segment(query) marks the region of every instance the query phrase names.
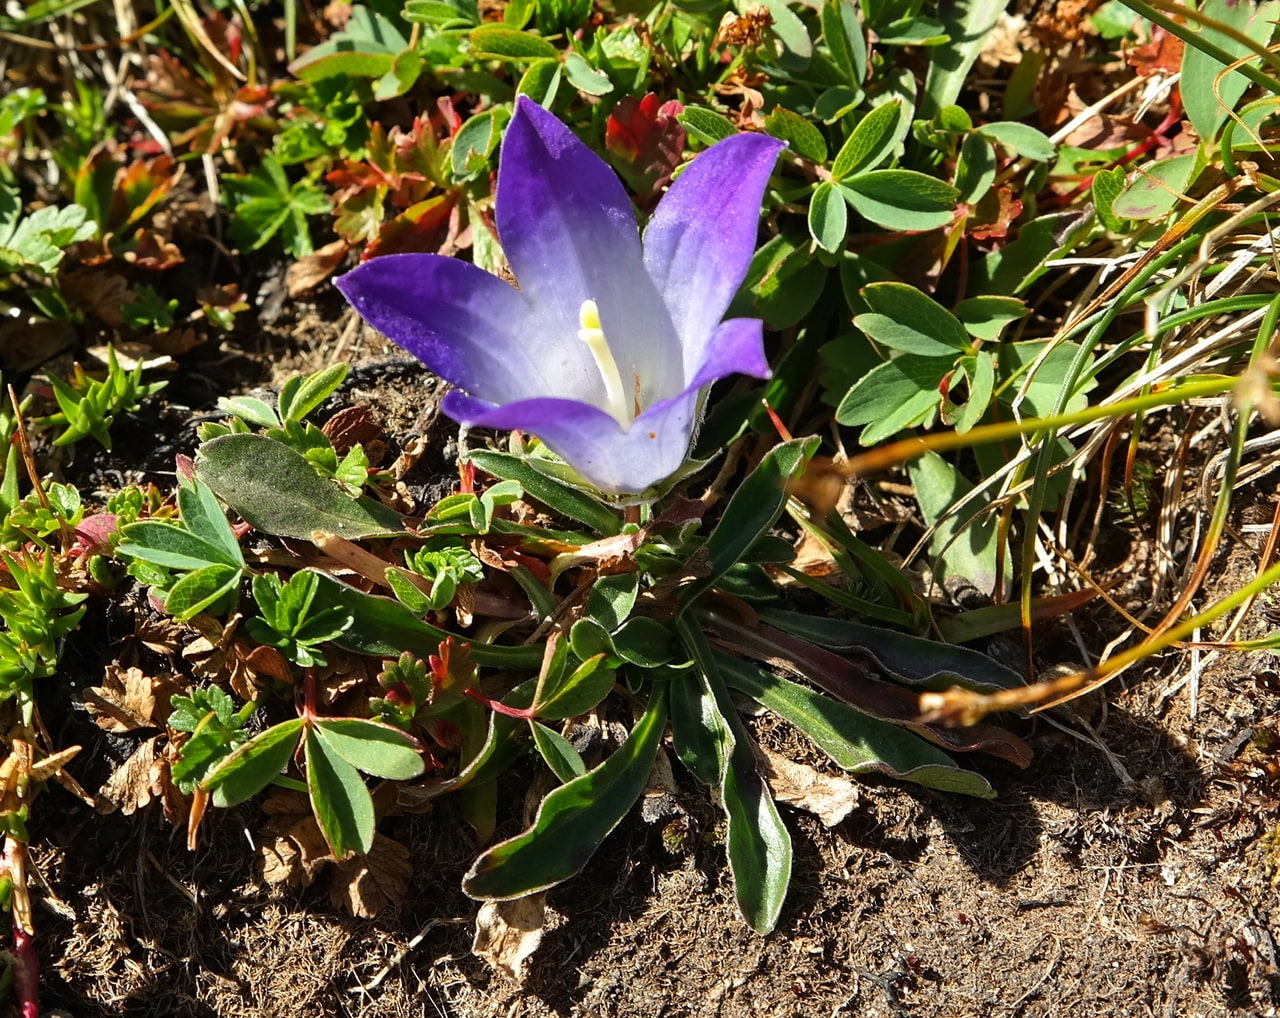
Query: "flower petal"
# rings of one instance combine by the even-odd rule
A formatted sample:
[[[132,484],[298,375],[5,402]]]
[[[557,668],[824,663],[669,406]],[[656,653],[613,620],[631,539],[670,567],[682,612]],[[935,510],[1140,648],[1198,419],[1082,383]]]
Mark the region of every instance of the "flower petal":
[[[683,347],[685,378],[691,381],[705,360],[704,348],[746,275],[755,247],[763,193],[783,143],[762,134],[741,134],[719,142],[695,158],[662,199],[647,228],[644,239],[644,262],[666,305]]]
[[[479,397],[498,404],[540,393],[565,392],[563,356],[529,341],[529,311],[521,294],[515,288],[469,263],[433,254],[396,254],[373,259],[335,281],[339,289],[366,321],[420,360],[437,375]]]
[[[564,335],[563,342],[590,373],[596,369],[588,351],[577,339],[581,304],[589,299],[597,302],[602,323],[625,383],[629,386],[633,371],[640,378],[645,392],[669,395],[683,388],[679,342],[656,287],[646,271],[633,207],[617,175],[562,122],[527,97],[520,97],[503,141],[497,190],[497,222],[500,239],[516,279],[534,314],[545,321],[547,333]]]
[[[758,319],[731,319],[721,323],[714,331],[705,348],[703,362],[699,366],[690,387],[696,390],[735,373],[747,374],[757,378],[768,378],[771,373],[763,346],[763,323]]]
[[[584,479],[602,491],[614,494],[639,494],[676,473],[685,463],[697,421],[697,391],[692,389],[645,411],[626,432],[604,411],[584,403],[560,399],[536,399],[495,407],[457,392],[448,393],[442,407],[449,416],[465,424],[504,430],[518,429],[535,435],[569,464]]]

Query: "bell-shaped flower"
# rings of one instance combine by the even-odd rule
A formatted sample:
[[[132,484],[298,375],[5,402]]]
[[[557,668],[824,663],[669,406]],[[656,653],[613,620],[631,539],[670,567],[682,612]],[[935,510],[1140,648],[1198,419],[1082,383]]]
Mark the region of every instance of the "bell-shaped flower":
[[[662,198],[641,241],[632,204],[616,174],[560,121],[526,97],[520,98],[503,140],[496,198],[497,229],[517,286],[464,261],[426,253],[376,257],[338,280],[338,287],[364,319],[456,387],[443,401],[444,412],[465,425],[531,432],[599,491],[638,496],[682,470],[700,419],[706,386],[735,372],[768,377],[759,319],[721,320],[746,274],[755,247],[762,196],[782,143],[766,136],[746,133],[721,141],[697,157]]]

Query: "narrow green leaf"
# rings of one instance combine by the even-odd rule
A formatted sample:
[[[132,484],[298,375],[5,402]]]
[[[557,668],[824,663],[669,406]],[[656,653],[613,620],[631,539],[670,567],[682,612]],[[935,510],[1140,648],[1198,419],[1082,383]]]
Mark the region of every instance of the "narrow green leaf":
[[[518,456],[489,450],[474,450],[468,453],[467,460],[486,473],[504,479],[517,481],[528,494],[560,513],[588,526],[606,536],[617,535],[621,529],[621,522],[614,512],[591,496],[568,487],[542,473]]]
[[[358,718],[325,718],[316,720],[314,731],[329,748],[348,763],[364,773],[391,780],[407,780],[422,774],[424,766],[420,751],[414,740],[402,731],[384,723]]]
[[[372,798],[357,769],[338,754],[325,739],[308,736],[306,743],[306,761],[307,783],[315,818],[335,858],[342,860],[353,854],[365,854],[372,847],[375,824],[375,813]]]
[[[333,641],[337,646],[356,653],[374,657],[397,658],[406,649],[421,659],[438,652],[440,642],[451,636],[460,641],[462,637],[424,622],[396,601],[364,592],[348,585],[323,572],[315,572],[319,581],[314,604],[317,609],[339,607],[352,616],[353,624]],[[476,642],[472,644],[471,657],[478,665],[517,669],[538,668],[543,652],[541,646],[500,646]]]
[[[867,716],[846,704],[729,655],[716,654],[727,684],[752,698],[762,706],[794,724],[839,767],[851,773],[881,773],[932,788],[984,798],[992,798],[996,794],[983,776],[963,769],[941,749],[922,740],[900,726]]]
[[[220,397],[217,402],[218,409],[232,416],[238,417],[254,425],[266,428],[279,427],[281,423],[274,409],[264,401],[252,397],[240,396],[231,398]]]
[[[1003,576],[996,571],[999,563],[999,531],[995,518],[967,522],[991,500],[985,498],[954,514],[950,513],[951,506],[971,490],[973,485],[956,467],[935,453],[930,452],[908,464],[908,470],[923,514],[930,525],[937,525],[929,545],[937,582],[958,579],[965,580],[978,590],[989,594],[1004,591],[1011,577],[1013,555],[1005,554]]]
[[[586,773],[586,765],[571,743],[558,733],[544,725],[530,721],[530,728],[535,746],[551,770],[562,783],[574,780]]]
[[[860,86],[865,78],[867,59],[865,38],[853,6],[848,0],[827,0],[822,9],[821,16],[822,34],[833,61],[844,74],[851,85]]]
[[[785,507],[788,498],[787,483],[799,475],[819,445],[819,437],[810,437],[782,443],[768,452],[757,467],[741,484],[730,499],[721,518],[703,548],[708,567],[707,574],[680,589],[680,602],[682,611],[746,555],[752,545],[772,527]]]
[[[1099,220],[1108,231],[1114,233],[1122,233],[1125,229],[1125,220],[1113,211],[1113,205],[1116,199],[1123,191],[1126,185],[1127,174],[1122,166],[1098,171],[1094,176],[1092,186],[1092,197]]]
[[[212,800],[218,807],[230,807],[251,798],[278,777],[286,767],[296,748],[303,724],[302,719],[294,719],[268,729],[240,747],[218,765],[203,783],[203,788],[212,793]]]
[[[196,458],[196,474],[247,522],[264,533],[309,540],[315,530],[328,531],[349,539],[403,531],[402,517],[370,498],[352,499],[335,484],[318,475],[302,455],[282,443],[257,434],[231,434],[201,444]]]
[[[296,385],[282,388],[279,400],[279,414],[282,421],[300,421],[317,408],[340,386],[347,376],[349,365],[344,362],[333,365],[307,377],[295,376],[290,381],[297,381]]]
[[[900,137],[896,129],[899,123],[902,104],[900,100],[892,100],[875,107],[857,124],[837,154],[832,167],[832,177],[838,181],[846,177],[874,169],[890,153]]]
[[[470,897],[484,899],[510,899],[548,888],[580,873],[599,845],[638,800],[649,777],[667,720],[667,684],[655,683],[646,711],[622,746],[599,766],[552,791],[541,803],[532,826],[518,836],[494,846],[480,856],[463,879],[463,889]]]
[[[810,201],[808,212],[808,223],[810,234],[818,245],[829,252],[837,252],[843,244],[847,231],[847,207],[843,198],[836,189],[836,185],[830,181],[824,181],[817,186]]]
[[[990,191],[997,173],[997,159],[995,150],[991,142],[978,134],[970,134],[965,138],[957,159],[955,175],[955,185],[959,192],[959,201],[973,206]]]
[[[533,709],[538,717],[554,720],[578,716],[587,713],[606,697],[614,685],[614,670],[606,666],[604,653],[589,658],[574,671],[555,680],[540,683],[535,698]]]

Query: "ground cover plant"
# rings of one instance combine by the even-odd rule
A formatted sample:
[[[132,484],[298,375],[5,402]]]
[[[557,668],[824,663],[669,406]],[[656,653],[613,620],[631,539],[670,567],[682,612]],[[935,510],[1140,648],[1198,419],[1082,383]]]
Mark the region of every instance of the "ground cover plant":
[[[74,0],[17,7],[0,17],[0,364],[6,383],[0,537],[3,895],[11,925],[1,987],[15,1013],[132,1014],[453,1014],[1020,1013],[1264,1013],[1280,999],[1270,918],[1280,858],[1275,830],[1278,339],[1275,0],[1058,4],[1009,10],[996,2],[594,3],[566,0],[118,4]],[[1084,901],[1075,936],[1018,917]],[[411,954],[454,923],[458,938],[423,970]],[[1060,810],[1052,830],[1016,811],[1046,797]],[[947,843],[954,867],[935,881],[924,859]],[[1123,951],[1136,967],[1119,990],[1110,963]],[[883,857],[910,879],[870,877]]]

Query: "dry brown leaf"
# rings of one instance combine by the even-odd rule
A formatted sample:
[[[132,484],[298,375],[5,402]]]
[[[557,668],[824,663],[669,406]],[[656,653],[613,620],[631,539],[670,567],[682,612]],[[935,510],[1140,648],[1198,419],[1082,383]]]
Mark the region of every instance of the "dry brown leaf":
[[[144,728],[163,726],[171,711],[170,698],[173,693],[181,691],[185,685],[181,677],[173,674],[155,677],[147,676],[137,667],[122,669],[116,663],[106,667],[102,686],[87,687],[84,696],[85,706],[97,725],[104,730],[117,735]]]
[[[153,767],[157,760],[157,751],[160,734],[143,741],[128,758],[118,766],[101,789],[95,806],[99,813],[110,813],[116,808],[127,817],[146,805],[153,799]]]
[[[858,804],[860,796],[858,787],[846,777],[825,774],[806,764],[800,763],[762,747],[763,769],[775,799],[814,814],[828,828],[836,826],[846,818]]]
[[[364,856],[357,856],[336,865],[329,889],[330,900],[336,906],[344,908],[355,917],[371,918],[387,907],[399,904],[407,892],[413,868],[408,848],[394,839],[376,833],[370,852]]]
[[[338,239],[316,250],[311,254],[303,256],[290,266],[286,273],[286,283],[289,296],[296,299],[312,290],[327,279],[341,264],[350,248],[346,240]]]
[[[263,879],[272,884],[286,884],[297,887],[310,886],[327,863],[333,861],[333,856],[311,812],[308,798],[301,793],[278,789],[271,792],[263,803],[263,810],[270,818],[263,826],[263,838],[258,847]]]
[[[493,969],[520,984],[527,978],[529,961],[540,944],[545,924],[546,892],[511,900],[486,902],[480,909],[476,918],[476,931],[472,948],[473,954],[487,962]]]
[[[159,800],[166,821],[174,826],[185,826],[190,812],[191,799],[182,793],[173,782],[171,769],[180,752],[180,747],[170,740],[165,746],[164,751],[151,767],[151,790],[153,797]]]

